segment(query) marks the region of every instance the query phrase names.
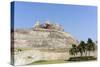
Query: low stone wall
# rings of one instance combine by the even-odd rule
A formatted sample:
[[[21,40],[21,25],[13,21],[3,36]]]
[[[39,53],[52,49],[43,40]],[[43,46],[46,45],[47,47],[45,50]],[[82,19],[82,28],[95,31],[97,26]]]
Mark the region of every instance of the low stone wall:
[[[70,55],[69,56],[68,52],[42,52],[38,50],[26,50],[28,51],[23,51],[16,54],[14,58],[15,58],[15,65],[24,65],[29,64],[36,61],[43,60],[65,60],[69,59]]]

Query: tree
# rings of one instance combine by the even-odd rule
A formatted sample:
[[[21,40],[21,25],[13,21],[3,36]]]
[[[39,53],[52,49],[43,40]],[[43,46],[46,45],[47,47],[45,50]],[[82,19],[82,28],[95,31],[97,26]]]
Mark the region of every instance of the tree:
[[[81,41],[77,48],[78,48],[78,51],[81,55],[82,56],[84,55],[82,54],[86,52],[86,45],[84,41]]]
[[[82,57],[83,53],[81,45],[79,45],[77,47],[78,51]]]
[[[88,46],[87,42],[86,44],[85,42],[85,56],[87,56]]]
[[[89,55],[90,57],[90,52],[93,51],[95,51],[95,44],[90,37],[89,39],[88,37],[87,46],[87,51],[89,51]]]
[[[69,51],[70,54],[75,56],[75,54],[73,49],[72,47]]]
[[[72,44],[72,47],[69,51],[70,54],[75,56],[76,54],[77,56],[77,46],[74,44]]]

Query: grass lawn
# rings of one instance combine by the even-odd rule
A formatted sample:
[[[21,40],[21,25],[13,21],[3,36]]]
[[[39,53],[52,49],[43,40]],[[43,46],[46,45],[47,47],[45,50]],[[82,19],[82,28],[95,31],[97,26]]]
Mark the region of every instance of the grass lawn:
[[[43,60],[39,60],[41,61],[37,61],[30,64],[30,65],[35,64],[55,64],[62,63],[66,63],[68,61],[60,60],[48,60],[50,61]]]
[[[34,62],[33,62],[30,64],[28,65],[31,65],[34,64],[32,65],[37,64],[35,65],[40,64],[55,64],[62,63],[73,62],[84,61],[88,61],[97,60],[97,58],[95,58],[92,56],[84,56],[82,57],[72,57],[68,59],[70,60],[52,60],[46,61],[48,60],[42,60]]]

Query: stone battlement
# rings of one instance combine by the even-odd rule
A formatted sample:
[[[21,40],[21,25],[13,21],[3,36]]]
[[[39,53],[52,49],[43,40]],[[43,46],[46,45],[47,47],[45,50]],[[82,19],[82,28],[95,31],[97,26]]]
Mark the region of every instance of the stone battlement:
[[[44,22],[46,23],[40,24],[40,22],[38,21],[34,24],[33,29],[34,30],[40,30],[38,31],[44,30],[48,31],[53,30],[63,31],[63,29],[61,25],[57,24],[53,24],[48,21]]]

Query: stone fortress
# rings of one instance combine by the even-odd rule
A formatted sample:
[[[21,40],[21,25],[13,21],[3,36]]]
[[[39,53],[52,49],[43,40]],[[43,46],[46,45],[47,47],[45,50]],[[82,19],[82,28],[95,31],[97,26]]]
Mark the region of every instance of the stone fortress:
[[[30,29],[17,29],[11,34],[14,34],[13,38],[15,39],[11,40],[14,42],[12,49],[14,49],[14,53],[13,54],[14,58],[14,62],[15,64],[13,65],[23,65],[30,64],[36,61],[43,60],[68,60],[70,58],[69,51],[69,50],[72,46],[72,44],[78,44],[78,41],[70,34],[66,32],[64,32],[64,30],[61,25],[57,24],[53,24],[48,21],[47,20],[44,24],[40,24],[40,23],[38,20],[35,25]]]

